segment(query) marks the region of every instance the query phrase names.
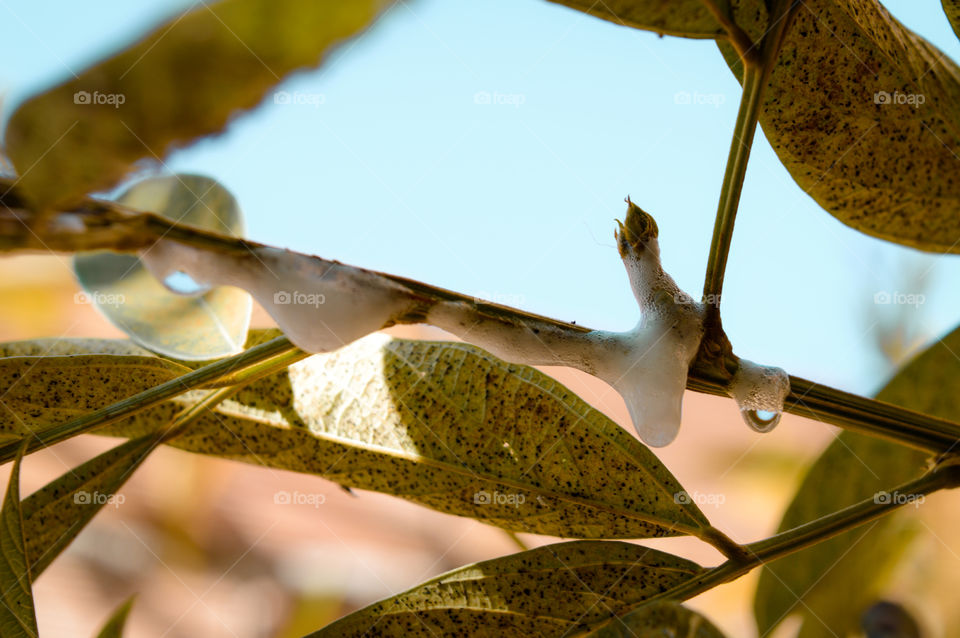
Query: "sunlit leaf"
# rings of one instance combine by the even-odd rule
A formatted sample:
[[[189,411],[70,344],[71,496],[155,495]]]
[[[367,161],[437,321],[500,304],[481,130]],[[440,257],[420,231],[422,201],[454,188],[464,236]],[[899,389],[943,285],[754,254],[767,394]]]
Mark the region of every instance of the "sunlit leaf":
[[[49,356],[9,356],[0,358],[0,387],[5,389],[0,406],[0,439],[18,437],[26,432],[63,422],[106,406],[189,372],[187,368],[171,361],[148,355],[96,354],[63,355]],[[0,352],[27,352],[43,347],[40,341],[0,345]],[[158,414],[148,410],[133,417],[153,424]],[[69,349],[70,342],[64,341],[57,346],[62,351]],[[119,342],[106,347],[120,349]],[[89,345],[95,346],[103,341],[93,340]],[[163,418],[170,412],[166,408]],[[128,343],[135,351],[137,346]]]
[[[698,38],[715,38],[725,35],[725,30],[710,12],[701,0],[676,0],[668,2],[661,0],[609,0],[602,2],[587,0],[550,0],[614,23],[664,34]]]
[[[22,449],[12,468],[2,508],[0,512],[0,566],[0,634],[5,638],[37,638],[38,634],[32,591],[32,580],[27,565],[24,543],[24,533],[19,494],[20,469],[23,451]]]
[[[619,618],[612,619],[584,636],[591,638],[664,638],[668,637],[687,638],[724,638],[723,634],[711,622],[701,615],[674,602],[658,602],[645,605]]]
[[[315,66],[337,45],[364,29],[388,3],[384,0],[227,0],[196,6],[162,24],[137,43],[86,70],[77,77],[23,103],[11,116],[6,133],[6,150],[21,176],[20,188],[39,208],[68,203],[86,193],[112,186],[130,171],[136,160],[158,158],[200,136],[220,132],[237,112],[254,107],[268,94],[269,88],[296,69]]]
[[[710,525],[696,506],[677,496],[683,489],[651,452],[626,431],[551,378],[534,369],[506,363],[473,346],[457,343],[394,340],[375,334],[330,354],[316,355],[290,367],[288,371],[253,383],[215,409],[215,415],[201,419],[173,444],[190,450],[263,465],[324,476],[342,485],[389,493],[447,513],[472,517],[510,530],[579,538],[633,538],[702,533]],[[130,436],[146,434],[151,424],[141,420],[106,427],[101,433]]]
[[[122,638],[125,624],[133,604],[133,598],[130,598],[118,607],[98,634],[96,638]]]
[[[755,602],[755,613],[761,634],[773,628],[786,616],[795,612],[804,613],[804,636],[834,635],[842,630],[856,631],[862,614],[877,598],[890,570],[896,563],[912,533],[909,514],[900,512],[772,563],[762,571]],[[896,486],[921,474],[925,467],[926,454],[852,432],[843,432],[813,465],[778,528],[784,530],[867,498],[898,498],[890,492]],[[960,377],[960,362],[954,354],[960,351],[960,330],[956,330],[934,344],[904,367],[876,397],[881,400],[950,420],[960,420],[960,395],[943,389]]]
[[[238,288],[227,286],[206,290],[192,296],[186,296],[169,291],[148,272],[139,258],[133,255],[100,252],[75,256],[74,268],[88,301],[92,303],[115,325],[144,347],[169,357],[184,359],[209,359],[235,354],[242,350],[250,320],[253,300],[248,293]],[[174,220],[224,234],[242,236],[244,231],[243,217],[237,202],[225,188],[213,179],[195,175],[173,175],[143,180],[131,186],[119,197],[119,202],[134,209],[161,214]]]
[[[116,493],[157,445],[156,437],[146,436],[119,445],[68,471],[27,498],[22,503],[23,521],[26,543],[26,554],[29,560],[31,575],[35,580],[79,534],[94,516],[106,505],[118,507],[124,498]]]
[[[364,608],[312,634],[310,638],[361,636],[395,636],[412,637],[459,636],[520,638],[570,635],[610,615],[622,612],[699,574],[703,569],[684,559],[637,545],[608,541],[575,541],[550,545],[457,569],[397,595]]]
[[[867,234],[924,250],[959,252],[960,222],[960,181],[955,178],[960,168],[960,69],[945,54],[897,21],[877,0],[806,0],[799,5],[764,94],[759,121],[772,147],[800,187],[840,221]],[[738,70],[740,64],[731,46],[720,45],[729,64]],[[741,4],[764,4],[759,0],[742,0]]]

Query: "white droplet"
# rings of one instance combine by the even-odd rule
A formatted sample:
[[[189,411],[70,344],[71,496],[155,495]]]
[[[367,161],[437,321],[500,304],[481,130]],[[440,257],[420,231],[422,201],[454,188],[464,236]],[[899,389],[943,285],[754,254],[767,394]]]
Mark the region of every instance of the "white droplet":
[[[729,388],[730,395],[737,403],[746,424],[755,431],[765,433],[775,429],[781,418],[784,401],[790,390],[789,378],[785,371],[776,367],[762,366],[741,358],[740,367]]]

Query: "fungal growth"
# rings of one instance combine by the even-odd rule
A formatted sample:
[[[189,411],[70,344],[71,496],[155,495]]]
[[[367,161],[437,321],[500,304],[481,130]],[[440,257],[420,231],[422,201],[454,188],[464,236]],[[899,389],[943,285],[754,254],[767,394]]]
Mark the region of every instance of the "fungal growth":
[[[251,244],[247,252],[220,253],[164,239],[140,255],[146,266],[161,283],[175,273],[183,273],[202,286],[235,286],[249,291],[270,314],[294,344],[307,352],[329,352],[379,329],[398,323],[426,323],[445,329],[507,361],[527,365],[563,365],[580,369],[609,383],[623,397],[638,435],[648,446],[661,447],[673,442],[680,428],[682,399],[689,369],[695,358],[704,334],[703,307],[682,291],[661,266],[656,220],[629,200],[627,214],[614,237],[642,315],[634,328],[625,332],[573,332],[547,322],[511,320],[484,310],[483,304],[429,297],[388,276],[302,254]],[[776,426],[790,384],[784,371],[743,361],[729,389],[749,426],[762,433]]]

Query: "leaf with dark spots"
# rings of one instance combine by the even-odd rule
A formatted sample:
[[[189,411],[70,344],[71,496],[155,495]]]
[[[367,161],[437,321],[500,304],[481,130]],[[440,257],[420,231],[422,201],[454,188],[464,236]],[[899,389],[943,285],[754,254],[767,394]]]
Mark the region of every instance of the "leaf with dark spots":
[[[608,541],[575,541],[546,546],[460,568],[423,583],[407,591],[359,610],[312,634],[307,638],[396,636],[411,637],[460,636],[522,638],[530,636],[559,637],[587,629],[592,624],[619,613],[699,575],[703,568],[682,558],[633,544]]]

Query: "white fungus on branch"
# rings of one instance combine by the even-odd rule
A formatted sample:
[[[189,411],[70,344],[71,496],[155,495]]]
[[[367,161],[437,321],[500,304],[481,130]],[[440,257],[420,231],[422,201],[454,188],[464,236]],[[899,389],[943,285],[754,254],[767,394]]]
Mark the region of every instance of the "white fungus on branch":
[[[175,273],[185,273],[202,286],[230,285],[248,290],[270,314],[294,344],[307,352],[329,352],[379,329],[398,323],[426,323],[445,329],[507,361],[530,365],[564,365],[582,370],[609,383],[623,397],[640,438],[649,446],[662,447],[674,440],[680,428],[682,399],[690,366],[696,358],[704,334],[703,307],[682,291],[661,266],[657,226],[652,217],[628,200],[627,216],[614,236],[642,315],[634,329],[624,332],[593,331],[578,334],[545,322],[527,322],[484,313],[478,304],[423,294],[399,281],[377,273],[289,251],[251,244],[247,252],[224,253],[165,239],[140,253],[145,266],[162,282]],[[729,389],[752,429],[769,432],[778,420],[790,384],[784,371],[743,362]]]

